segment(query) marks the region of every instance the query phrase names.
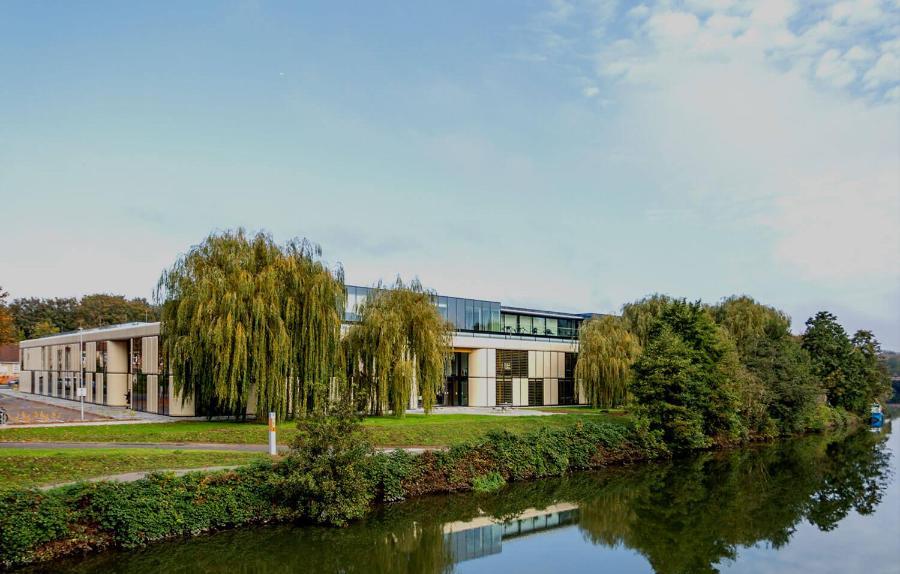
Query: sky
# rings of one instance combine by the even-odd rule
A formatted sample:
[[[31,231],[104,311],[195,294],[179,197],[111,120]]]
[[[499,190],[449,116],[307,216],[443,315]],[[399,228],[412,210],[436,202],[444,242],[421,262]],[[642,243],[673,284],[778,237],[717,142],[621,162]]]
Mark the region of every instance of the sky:
[[[655,292],[713,303],[731,294],[746,294],[790,313],[797,333],[817,310],[833,311],[848,330],[871,329],[887,348],[900,350],[900,0],[837,2],[767,0],[444,2],[55,2],[5,0],[0,6],[0,208],[6,223],[0,266],[0,285],[13,296],[75,296],[99,291],[150,298],[161,271],[211,232],[240,226],[271,232],[277,241],[303,236],[322,245],[327,262],[343,266],[348,283],[367,285],[401,275],[447,295],[497,300],[505,304],[577,312],[617,312],[623,304]]]

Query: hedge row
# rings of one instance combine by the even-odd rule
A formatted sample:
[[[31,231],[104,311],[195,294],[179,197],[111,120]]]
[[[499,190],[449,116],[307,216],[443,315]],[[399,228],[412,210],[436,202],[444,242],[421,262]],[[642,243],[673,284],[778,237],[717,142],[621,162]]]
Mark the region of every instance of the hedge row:
[[[84,483],[45,492],[32,489],[0,492],[0,563],[4,568],[115,547],[133,548],[164,539],[251,524],[281,521],[310,521],[339,524],[362,515],[376,500],[393,501],[426,494],[468,490],[491,490],[507,482],[561,475],[567,472],[650,458],[663,452],[643,432],[618,425],[588,423],[565,429],[538,431],[524,434],[496,431],[477,441],[416,456],[404,451],[374,454],[347,437],[364,439],[346,426],[323,422],[312,434],[316,444],[297,444],[293,453],[278,463],[262,462],[231,471],[183,475],[157,474],[129,483]]]

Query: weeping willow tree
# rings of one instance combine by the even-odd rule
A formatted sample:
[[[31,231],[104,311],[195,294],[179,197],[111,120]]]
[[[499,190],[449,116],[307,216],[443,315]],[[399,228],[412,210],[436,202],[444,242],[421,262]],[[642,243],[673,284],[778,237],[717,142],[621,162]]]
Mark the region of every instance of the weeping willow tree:
[[[639,343],[642,347],[646,347],[650,337],[650,332],[659,317],[674,299],[670,296],[656,293],[634,302],[625,304],[622,309],[622,318],[628,330],[636,336]]]
[[[339,334],[346,296],[342,269],[330,270],[321,260],[321,248],[305,240],[293,240],[278,246],[269,235],[261,232],[251,237],[240,229],[209,236],[203,243],[193,247],[162,274],[157,287],[157,300],[161,305],[161,348],[178,392],[195,399],[200,410],[210,414],[218,412],[243,417],[252,399],[259,417],[272,410],[282,418],[302,415],[324,407],[331,381],[343,372]]]
[[[399,277],[393,286],[385,287],[379,284],[358,311],[360,321],[351,327],[343,342],[347,361],[349,382],[356,399],[373,414],[379,415],[388,410],[399,416],[404,413],[414,392],[420,393],[425,411],[429,413],[444,379],[444,363],[450,352],[451,327],[441,316],[434,302],[434,294],[426,290],[415,280],[406,286]]]
[[[581,328],[579,336],[579,351],[575,374],[576,378],[580,380],[593,407],[611,407],[623,404],[626,400],[629,380],[631,376],[631,366],[638,357],[641,348],[637,337],[628,330],[620,317],[604,316],[588,320]]]

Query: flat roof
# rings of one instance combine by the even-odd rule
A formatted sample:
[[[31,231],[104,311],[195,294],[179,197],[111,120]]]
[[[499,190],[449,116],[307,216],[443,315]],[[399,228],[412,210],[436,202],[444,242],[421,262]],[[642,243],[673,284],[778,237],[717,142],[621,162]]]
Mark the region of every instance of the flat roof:
[[[23,348],[47,345],[57,345],[84,342],[147,336],[159,334],[159,322],[133,322],[86,329],[21,341],[18,347]]]

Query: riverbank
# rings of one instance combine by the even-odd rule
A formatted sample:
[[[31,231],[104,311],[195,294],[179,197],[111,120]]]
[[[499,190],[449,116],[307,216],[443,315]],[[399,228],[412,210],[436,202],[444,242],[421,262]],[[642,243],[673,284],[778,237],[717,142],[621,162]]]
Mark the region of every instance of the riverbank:
[[[366,515],[373,503],[395,501],[429,494],[497,490],[507,483],[564,475],[568,473],[667,457],[670,452],[640,427],[606,423],[583,422],[569,427],[526,432],[492,431],[480,439],[456,445],[448,449],[415,455],[402,451],[373,454],[357,448],[354,433],[325,439],[339,441],[338,446],[302,460],[290,456],[279,462],[264,461],[230,471],[175,476],[160,474],[130,483],[103,483],[79,484],[44,492],[22,489],[0,493],[0,563],[7,568],[73,555],[93,553],[113,548],[134,548],[162,540],[248,525],[291,521],[339,523]],[[340,468],[340,475],[329,481],[324,474]]]
[[[616,572],[794,572],[838,573],[856,571],[860,556],[864,556],[868,571],[886,574],[900,561],[900,519],[895,512],[900,502],[900,483],[889,478],[897,474],[898,437],[887,434],[835,432],[737,448],[513,484],[496,493],[484,494],[473,492],[415,498],[400,504],[378,505],[367,516],[343,529],[286,524],[241,528],[188,539],[176,539],[137,550],[120,550],[35,567],[33,574],[51,571],[55,574],[143,574],[149,572],[266,572],[367,574],[371,573],[412,574],[447,572],[595,572],[598,568]]]
[[[297,491],[297,484],[312,476],[309,469],[300,467],[290,457],[278,462],[264,461],[230,471],[211,473],[192,473],[179,477],[163,474],[128,483],[84,483],[43,492],[32,489],[16,489],[0,494],[0,562],[7,568],[78,554],[86,554],[117,547],[133,548],[164,539],[253,524],[289,521],[320,521],[338,508],[350,519],[363,515],[373,502],[398,500],[430,493],[463,491],[507,482],[555,476],[575,471],[665,456],[665,451],[647,440],[637,431],[625,425],[589,422],[558,429],[544,428],[529,432],[492,431],[480,439],[443,450],[416,455],[402,451],[372,454],[346,462],[340,467],[342,476],[359,476],[368,495],[362,507],[350,507],[344,492]],[[297,503],[298,492],[304,499]]]

